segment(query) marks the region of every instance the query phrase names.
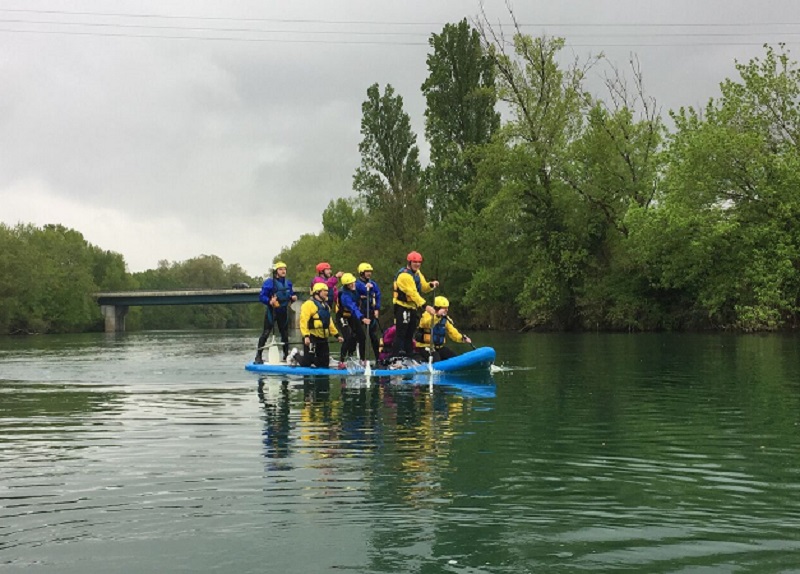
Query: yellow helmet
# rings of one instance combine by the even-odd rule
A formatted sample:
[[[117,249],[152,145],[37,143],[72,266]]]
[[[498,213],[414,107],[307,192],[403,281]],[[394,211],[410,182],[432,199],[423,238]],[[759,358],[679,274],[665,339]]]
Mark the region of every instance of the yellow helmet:
[[[443,296],[436,296],[434,299],[434,307],[445,308],[449,308],[449,303],[448,299]]]
[[[366,262],[362,262],[358,267],[358,273],[361,274],[367,271],[373,271],[373,267],[368,263]]]
[[[278,261],[274,263],[273,268],[274,269],[276,270],[280,268],[285,268],[288,266],[282,261]]]
[[[315,294],[321,291],[328,291],[329,289],[328,285],[323,282],[318,282],[313,285],[312,290],[312,294]]]
[[[353,274],[349,273],[345,273],[341,276],[340,280],[343,286],[346,286],[356,282],[356,278]]]

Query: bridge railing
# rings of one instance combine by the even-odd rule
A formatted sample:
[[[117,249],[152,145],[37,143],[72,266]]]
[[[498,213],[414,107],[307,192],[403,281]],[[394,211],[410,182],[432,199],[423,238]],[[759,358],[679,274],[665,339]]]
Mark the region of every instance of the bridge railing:
[[[259,303],[260,288],[246,288],[244,289],[209,289],[187,290],[107,292],[95,293],[93,296],[101,308],[104,318],[106,332],[123,332],[125,328],[125,317],[130,306],[220,304]],[[293,310],[299,313],[299,303],[307,297],[308,289],[300,288],[294,290],[298,295],[298,301],[293,306]]]

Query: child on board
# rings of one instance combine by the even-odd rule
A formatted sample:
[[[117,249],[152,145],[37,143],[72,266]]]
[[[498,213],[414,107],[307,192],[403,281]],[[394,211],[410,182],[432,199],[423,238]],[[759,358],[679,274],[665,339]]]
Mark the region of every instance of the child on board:
[[[274,264],[271,276],[264,281],[259,297],[260,302],[266,306],[264,322],[262,332],[259,338],[257,352],[254,363],[263,364],[263,349],[270,334],[277,324],[283,346],[283,359],[285,360],[289,351],[289,305],[297,299],[292,283],[287,277],[287,267],[284,262],[279,261]]]
[[[448,315],[449,305],[448,299],[442,296],[437,296],[434,300],[435,315],[425,313],[420,321],[416,337],[420,354],[424,360],[428,360],[432,349],[433,362],[447,359],[457,356],[455,352],[446,345],[448,339],[461,343],[471,343],[471,339],[459,332]]]

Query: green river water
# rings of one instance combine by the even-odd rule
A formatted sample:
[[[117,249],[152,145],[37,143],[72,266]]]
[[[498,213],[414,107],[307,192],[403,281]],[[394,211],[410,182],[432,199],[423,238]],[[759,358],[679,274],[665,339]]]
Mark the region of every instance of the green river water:
[[[252,359],[257,332],[170,332],[0,339],[0,572],[105,573],[174,572],[287,573],[348,572],[357,573],[800,572],[800,338],[794,336],[550,334],[470,333],[477,344],[495,346],[502,371],[478,378],[402,381],[334,377],[316,380],[263,378],[242,368]]]

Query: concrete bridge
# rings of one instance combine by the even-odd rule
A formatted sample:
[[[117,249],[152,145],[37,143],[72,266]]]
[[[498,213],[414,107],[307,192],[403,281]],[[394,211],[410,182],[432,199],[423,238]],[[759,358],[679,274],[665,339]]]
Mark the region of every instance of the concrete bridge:
[[[125,332],[125,318],[130,306],[167,305],[229,304],[234,303],[259,303],[260,288],[246,288],[244,289],[193,290],[159,291],[136,291],[96,293],[94,297],[101,308],[105,322],[105,332]],[[292,305],[292,309],[298,313],[302,295],[308,291],[305,289],[295,289],[299,300]]]

